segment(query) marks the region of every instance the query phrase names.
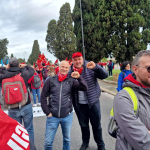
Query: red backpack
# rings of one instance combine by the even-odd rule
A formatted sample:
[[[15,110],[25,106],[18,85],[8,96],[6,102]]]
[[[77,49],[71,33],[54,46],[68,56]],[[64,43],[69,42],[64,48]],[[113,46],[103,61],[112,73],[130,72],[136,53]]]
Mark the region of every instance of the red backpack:
[[[21,108],[21,106],[25,105],[27,101],[28,97],[28,95],[25,83],[24,84],[24,79],[20,76],[21,74],[22,73],[18,74],[10,78],[3,79],[2,84],[2,99],[3,97],[5,107],[9,109],[11,108],[15,108],[17,107]]]

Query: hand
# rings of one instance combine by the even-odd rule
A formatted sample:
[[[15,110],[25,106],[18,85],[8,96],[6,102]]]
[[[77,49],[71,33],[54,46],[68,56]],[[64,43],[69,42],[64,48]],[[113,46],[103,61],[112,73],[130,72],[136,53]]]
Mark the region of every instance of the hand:
[[[71,77],[75,78],[79,78],[80,76],[80,74],[76,71],[74,72],[72,72]]]
[[[52,117],[52,113],[51,113],[46,117]]]
[[[89,69],[93,69],[96,65],[93,61],[90,61],[89,64],[88,62],[86,67]]]
[[[20,69],[21,68],[25,68],[26,64],[19,64]]]
[[[5,68],[8,69],[10,68],[10,65],[8,63]]]

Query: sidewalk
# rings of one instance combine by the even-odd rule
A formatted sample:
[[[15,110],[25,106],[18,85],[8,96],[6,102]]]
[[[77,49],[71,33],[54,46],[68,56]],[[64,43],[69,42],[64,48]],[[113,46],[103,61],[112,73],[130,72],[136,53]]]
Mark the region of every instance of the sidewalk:
[[[117,93],[117,89],[116,91],[117,85],[116,83],[109,83],[105,81],[101,80],[98,80],[101,90],[105,92],[115,96]]]

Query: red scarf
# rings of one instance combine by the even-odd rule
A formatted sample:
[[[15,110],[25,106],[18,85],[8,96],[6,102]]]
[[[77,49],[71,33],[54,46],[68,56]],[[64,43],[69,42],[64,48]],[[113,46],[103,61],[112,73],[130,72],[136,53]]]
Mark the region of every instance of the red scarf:
[[[65,80],[68,74],[64,75],[59,72],[58,73],[58,78],[60,82]]]
[[[82,73],[83,67],[82,65],[82,67],[78,69],[73,66],[73,70],[78,72],[80,75]]]

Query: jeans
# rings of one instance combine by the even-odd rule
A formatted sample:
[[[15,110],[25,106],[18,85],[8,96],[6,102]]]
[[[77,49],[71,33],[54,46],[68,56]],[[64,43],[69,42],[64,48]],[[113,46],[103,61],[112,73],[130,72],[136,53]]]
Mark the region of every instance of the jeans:
[[[103,141],[102,134],[101,121],[100,123],[101,119],[100,107],[100,103],[99,101],[96,103],[90,108],[88,104],[79,104],[79,109],[77,115],[79,122],[79,123],[81,127],[82,136],[83,144],[87,145],[89,144],[90,136],[89,120],[90,120],[92,127],[94,138],[94,139],[97,144],[98,148],[103,149],[105,148],[105,145]]]
[[[63,150],[70,150],[70,136],[71,128],[73,117],[73,111],[71,114],[66,117],[62,118],[58,118],[51,116],[53,117],[47,117],[46,126],[45,141],[45,150],[52,150],[53,148],[53,143],[56,132],[58,128],[59,124],[61,124],[62,131],[63,137]]]
[[[112,76],[112,68],[109,68],[109,76]]]
[[[36,95],[37,93],[39,104],[40,102],[40,88],[38,89],[32,89],[33,98],[34,102],[35,105],[36,103]]]
[[[28,132],[28,133],[30,137],[30,138],[33,142],[34,144],[34,135],[33,122],[33,118],[32,105],[30,104],[27,105],[23,106],[22,105],[21,109],[17,108],[11,109],[8,111],[9,116],[17,121],[21,124],[22,124],[22,119],[24,123],[24,126]]]

